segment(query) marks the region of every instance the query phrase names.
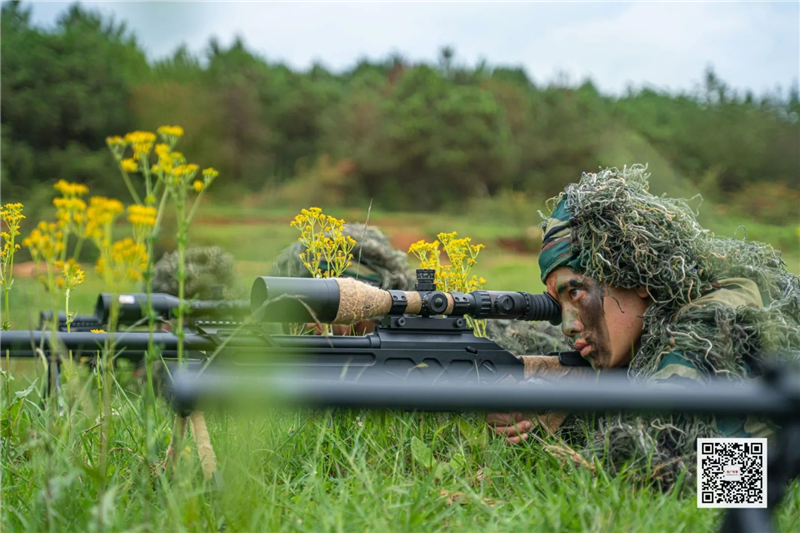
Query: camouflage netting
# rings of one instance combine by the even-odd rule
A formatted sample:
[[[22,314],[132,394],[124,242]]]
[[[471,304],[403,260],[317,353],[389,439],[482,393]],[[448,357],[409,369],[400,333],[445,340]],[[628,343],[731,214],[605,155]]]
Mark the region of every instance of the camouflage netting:
[[[218,246],[188,248],[185,254],[186,276],[184,290],[186,298],[209,299],[218,297],[216,289],[221,286],[225,294],[233,289],[235,277],[234,260],[233,256]],[[155,266],[152,283],[152,291],[178,295],[178,250],[170,253],[165,253]]]
[[[787,271],[778,251],[766,244],[738,239],[718,238],[698,225],[695,213],[684,200],[656,197],[648,192],[648,175],[642,165],[622,169],[607,169],[595,174],[584,174],[579,183],[570,185],[556,200],[556,205],[565,199],[571,215],[572,249],[578,256],[581,272],[604,284],[624,288],[645,287],[654,302],[645,313],[641,344],[628,370],[631,379],[647,379],[655,376],[667,355],[676,354],[700,377],[716,374],[739,380],[756,376],[765,358],[779,358],[795,364],[800,360],[800,279]],[[616,472],[626,461],[636,465],[650,464],[653,477],[669,487],[677,474],[695,464],[695,438],[721,436],[714,420],[679,416],[656,418],[614,416],[601,419],[589,452],[604,451],[605,464]],[[714,297],[721,285],[732,278],[746,278],[756,283],[764,307],[739,306]],[[703,297],[703,305],[692,305]]]
[[[363,281],[371,283],[385,290],[407,290],[413,287],[415,281],[408,262],[407,254],[393,248],[386,237],[375,227],[357,223],[350,223],[343,226],[341,235],[351,237],[357,242],[351,253],[353,257],[352,264],[345,274],[350,277],[357,277]],[[295,242],[283,251],[272,268],[270,275],[290,277],[310,277],[310,273],[301,262],[299,256],[303,249],[301,242]]]

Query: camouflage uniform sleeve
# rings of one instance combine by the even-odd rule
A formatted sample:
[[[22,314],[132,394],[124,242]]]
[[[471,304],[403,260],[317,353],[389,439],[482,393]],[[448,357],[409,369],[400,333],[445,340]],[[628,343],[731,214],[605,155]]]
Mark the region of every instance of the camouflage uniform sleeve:
[[[728,437],[767,437],[774,434],[774,426],[764,420],[754,417],[747,418],[679,415],[641,416],[630,414],[617,414],[603,417],[596,421],[594,443],[590,441],[584,451],[585,455],[597,457],[611,473],[617,475],[625,464],[633,468],[629,471],[637,477],[642,476],[665,490],[670,489],[682,472],[686,471],[685,486],[693,486],[696,466],[696,439],[701,438]],[[649,379],[660,387],[687,387],[706,382],[707,374],[693,364],[679,352],[672,352],[663,357],[656,372]]]
[[[705,381],[705,375],[699,370],[679,352],[668,353],[661,361],[657,371],[650,380],[661,386],[690,386],[696,383],[701,383]],[[775,426],[768,420],[753,416],[749,416],[745,418],[731,417],[715,417],[715,424],[721,436],[733,438],[768,437],[775,435]]]

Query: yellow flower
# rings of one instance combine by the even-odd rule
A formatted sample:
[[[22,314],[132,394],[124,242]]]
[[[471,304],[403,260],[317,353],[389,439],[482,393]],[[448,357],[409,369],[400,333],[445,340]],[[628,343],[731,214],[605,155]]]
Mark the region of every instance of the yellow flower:
[[[23,204],[19,203],[9,203],[4,205],[0,209],[0,219],[5,222],[10,227],[18,227],[19,222],[26,217],[22,214]],[[19,231],[14,234],[18,235]]]
[[[152,132],[140,131],[134,131],[126,135],[124,140],[132,146],[134,153],[134,159],[139,159],[148,155],[154,144],[157,136]]]
[[[85,275],[81,268],[75,263],[73,259],[70,259],[60,266],[61,274],[61,278],[58,279],[59,286],[65,286],[70,289],[85,281]],[[58,266],[61,262],[59,261],[55,263]]]
[[[121,168],[127,173],[132,173],[137,172],[138,168],[137,162],[134,159],[129,158],[123,159],[120,163]]]
[[[57,224],[53,223],[49,224],[41,221],[38,226],[31,232],[29,236],[22,241],[22,245],[30,250],[32,257],[35,261],[43,260],[48,263],[53,263],[65,247],[62,239],[63,234],[58,228]]]
[[[109,230],[114,221],[124,210],[123,204],[117,200],[103,197],[92,197],[86,213],[87,226],[86,227],[86,236],[92,238],[97,242],[103,237],[106,230]]]
[[[132,205],[127,208],[129,214],[128,221],[135,225],[138,224],[142,225],[155,226],[157,211],[153,206]]]
[[[106,333],[105,330],[101,329],[91,329],[90,332],[92,333],[99,334]]]
[[[168,156],[170,151],[170,147],[166,144],[162,143],[159,143],[155,145],[155,149],[154,150],[156,154],[159,158],[162,158]]]
[[[98,272],[103,275],[107,283],[113,287],[117,287],[135,281],[141,281],[149,259],[145,245],[137,242],[130,238],[127,238],[114,242],[107,256],[99,259],[96,266]]]
[[[203,182],[199,180],[195,180],[192,185],[195,191],[195,192],[200,193],[204,188],[204,184]]]
[[[121,160],[125,151],[128,142],[121,137],[117,136],[108,136],[106,140],[107,145],[112,154],[117,161]]]
[[[128,212],[128,221],[134,226],[134,239],[138,242],[143,242],[145,238],[156,224],[157,212],[156,208],[151,206],[137,205],[132,205],[127,208]]]
[[[320,208],[314,207],[307,209],[303,209],[289,224],[297,229],[302,233],[298,239],[306,250],[298,256],[314,278],[333,277],[341,276],[351,263],[352,257],[351,253],[356,241],[350,237],[344,237],[341,231],[344,221],[324,214]],[[327,268],[324,272],[319,268],[324,258]]]
[[[162,136],[162,138],[169,138],[171,137],[175,138],[179,138],[184,135],[184,131],[182,127],[178,126],[174,126],[164,125],[157,129],[158,134]]]
[[[205,180],[209,183],[216,178],[219,174],[219,172],[215,169],[213,167],[209,167],[209,168],[204,169],[202,173]]]
[[[53,205],[57,208],[56,215],[60,225],[64,227],[74,223],[73,229],[78,235],[82,235],[82,229],[84,218],[84,214],[86,210],[86,204],[82,199],[75,197],[63,197],[53,199]]]
[[[57,182],[53,187],[60,192],[63,196],[67,197],[80,196],[84,195],[88,193],[88,187],[82,184],[68,182],[62,179]]]

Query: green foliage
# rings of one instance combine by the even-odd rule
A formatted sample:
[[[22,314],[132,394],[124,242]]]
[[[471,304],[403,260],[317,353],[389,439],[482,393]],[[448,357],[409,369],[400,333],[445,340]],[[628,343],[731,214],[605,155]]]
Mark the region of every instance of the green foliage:
[[[49,32],[30,25],[30,10],[15,2],[2,5],[2,79],[3,169],[9,176],[3,184],[28,185],[38,182],[53,182],[59,179],[86,182],[103,190],[102,177],[114,171],[113,162],[107,157],[104,138],[111,132],[128,130],[134,120],[127,103],[133,82],[150,70],[144,55],[123,25],[105,21],[98,15],[73,5]]]
[[[378,61],[362,59],[350,70],[336,75],[318,64],[301,72],[257,55],[238,39],[225,48],[212,38],[202,58],[180,46],[170,58],[149,63],[126,28],[74,5],[52,30],[34,27],[27,7],[13,1],[2,5],[2,180],[7,192],[20,193],[24,184],[65,179],[84,182],[113,196],[119,183],[106,178],[114,171],[108,159],[94,157],[108,133],[168,124],[182,124],[188,133],[182,148],[202,165],[213,165],[228,179],[225,195],[287,189],[285,196],[292,197],[304,189],[334,186],[338,191],[329,202],[363,206],[372,198],[377,206],[398,210],[459,209],[471,201],[497,197],[503,191],[548,198],[579,179],[582,172],[635,163],[651,163],[654,189],[690,197],[699,192],[711,200],[744,210],[761,222],[797,226],[798,218],[791,204],[800,192],[800,162],[795,154],[800,141],[800,96],[796,85],[787,92],[758,96],[734,91],[709,70],[696,90],[676,94],[644,87],[617,98],[602,94],[589,82],[573,84],[563,80],[534,84],[519,66],[462,65],[456,50],[443,48],[436,64],[412,64],[397,54]],[[769,189],[768,200],[749,202],[755,192]]]

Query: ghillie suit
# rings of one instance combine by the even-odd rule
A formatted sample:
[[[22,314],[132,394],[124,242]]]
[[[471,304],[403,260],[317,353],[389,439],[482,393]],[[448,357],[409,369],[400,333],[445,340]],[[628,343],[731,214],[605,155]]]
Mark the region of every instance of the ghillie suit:
[[[529,322],[516,320],[496,319],[487,321],[486,333],[488,338],[492,339],[503,348],[516,355],[541,355],[557,351],[565,351],[571,349],[565,336],[559,328],[546,322]]]
[[[543,279],[558,266],[568,266],[602,284],[627,289],[645,287],[652,301],[644,315],[643,334],[627,373],[632,380],[646,380],[671,386],[703,381],[713,374],[737,381],[758,377],[766,358],[779,358],[793,365],[800,361],[800,279],[787,271],[778,251],[763,243],[720,238],[701,228],[692,209],[682,200],[657,197],[648,192],[648,175],[644,167],[637,165],[621,170],[607,169],[595,174],[584,174],[579,183],[570,185],[555,200],[555,209],[544,224],[545,234],[540,263]],[[664,487],[670,487],[681,472],[688,471],[687,486],[692,486],[697,437],[731,437],[766,436],[775,429],[760,420],[685,416],[643,417],[616,415],[597,419],[593,441],[588,443],[585,453],[601,455],[607,468],[616,474],[625,463],[635,467],[649,467],[648,476]]]
[[[225,294],[233,289],[235,276],[233,256],[217,246],[188,248],[185,253],[185,264],[186,274],[184,292],[186,298],[205,299],[221,299]],[[152,283],[152,292],[166,293],[178,296],[178,250],[170,253],[165,253],[155,266]]]
[[[355,278],[385,290],[408,290],[413,287],[415,278],[411,272],[406,254],[393,248],[386,237],[375,227],[351,222],[342,226],[342,237],[352,237],[356,243],[351,253],[353,257],[351,266],[345,271],[344,276]],[[305,250],[299,240],[291,245],[280,254],[269,275],[289,277],[310,277],[310,273],[301,261],[299,256]],[[327,270],[327,265],[323,261],[320,265],[321,270]]]

